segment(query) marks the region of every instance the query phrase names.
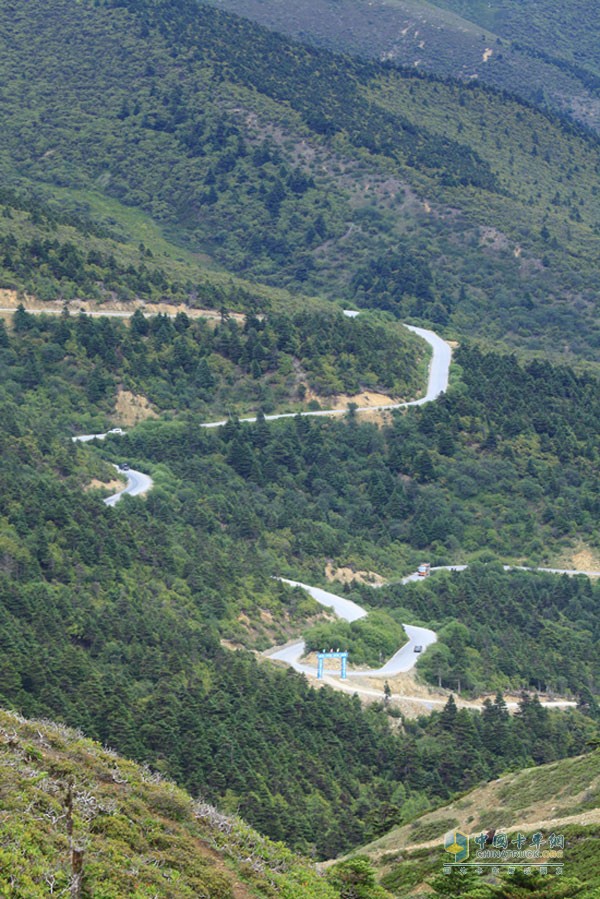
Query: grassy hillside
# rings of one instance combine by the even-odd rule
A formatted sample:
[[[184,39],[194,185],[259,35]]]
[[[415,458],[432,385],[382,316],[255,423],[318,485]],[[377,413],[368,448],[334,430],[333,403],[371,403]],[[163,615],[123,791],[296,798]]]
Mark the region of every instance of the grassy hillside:
[[[201,799],[195,799],[160,776],[83,737],[81,733],[47,721],[30,721],[0,710],[0,793],[3,813],[0,823],[0,890],[3,896],[24,899],[60,894],[97,899],[167,897],[171,899],[245,899],[280,896],[290,899],[334,899],[341,894],[306,861],[256,833],[237,817],[226,817]]]
[[[268,0],[211,0],[215,6],[246,17],[301,41],[364,57],[372,57],[423,71],[460,79],[478,81],[510,92],[538,105],[554,109],[596,130],[600,128],[600,78],[596,51],[598,32],[594,4],[585,0],[565,6],[553,0],[545,2],[481,2],[477,0],[440,0],[436,2],[418,2],[414,0],[382,0],[367,6],[359,0],[300,0],[292,5]]]
[[[310,50],[190,0],[176,9],[169,3],[54,4],[48,16],[47,0],[32,0],[17,18],[1,12],[6,42],[1,59],[7,73],[4,96],[7,129],[0,164],[6,180],[60,198],[62,205],[99,208],[99,196],[151,217],[166,235],[204,262],[269,285],[366,306],[376,306],[491,338],[595,357],[598,344],[596,313],[598,226],[595,196],[600,187],[596,145],[529,107],[472,86],[459,87]],[[3,270],[9,284],[23,279],[9,255]],[[194,296],[194,281],[187,279],[181,292]],[[29,280],[40,289],[40,272],[34,271]],[[54,293],[75,287],[51,284]],[[160,294],[160,274],[151,291]],[[135,276],[127,290],[137,291]]]
[[[409,824],[394,830],[360,851],[375,863],[383,882],[392,894],[404,898],[423,894],[423,883],[434,883],[442,877],[444,835],[448,830],[457,829],[474,837],[492,828],[513,836],[519,831],[529,837],[540,830],[546,838],[550,833],[565,834],[564,878],[576,878],[586,887],[582,889],[571,883],[568,893],[557,893],[556,877],[541,878],[549,892],[538,895],[596,896],[600,883],[597,863],[597,846],[600,833],[600,752],[506,775],[414,820]],[[482,899],[495,895],[492,890],[483,890],[478,896]],[[486,879],[474,877],[482,885]],[[455,892],[442,895],[466,895]]]

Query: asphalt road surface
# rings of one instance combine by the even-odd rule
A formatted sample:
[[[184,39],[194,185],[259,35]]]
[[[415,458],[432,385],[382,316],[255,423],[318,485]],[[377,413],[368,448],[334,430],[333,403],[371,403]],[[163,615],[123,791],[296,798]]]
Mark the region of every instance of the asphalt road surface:
[[[451,358],[451,348],[443,339],[431,331],[413,326],[404,326],[428,342],[432,350],[426,395],[416,400],[379,406],[358,407],[355,411],[389,410],[425,404],[434,400],[448,389]],[[409,641],[402,647],[380,668],[348,671],[349,676],[389,677],[411,670],[424,651],[437,640],[436,635],[431,629],[405,624],[404,628]],[[366,616],[367,612],[356,603],[319,588],[280,578],[291,586],[298,586],[305,590],[320,604],[331,609],[342,619],[351,622]],[[307,674],[316,674],[316,669],[300,662],[305,650],[304,641],[297,641],[283,647],[266,650],[265,655],[271,659],[284,661],[298,671]],[[104,500],[106,505],[113,506],[126,494],[133,496],[144,494],[152,488],[153,480],[144,473],[129,469],[125,473],[127,477],[127,487]],[[600,577],[600,572],[545,568],[532,568],[504,565],[504,569],[532,570],[558,574]],[[319,410],[297,413],[288,413],[264,416],[268,420],[294,417],[298,414],[310,416],[329,416],[346,414],[346,410]],[[94,439],[105,439],[109,433],[118,434],[124,433],[120,430],[110,432],[73,437],[73,441],[88,442]],[[202,427],[212,428],[226,425],[227,419],[215,422],[202,423]],[[466,565],[436,567],[430,570],[465,570]],[[416,572],[402,579],[402,583],[421,580]],[[345,310],[345,314],[350,317],[358,315],[357,311]],[[257,417],[248,417],[240,420],[253,423]],[[430,705],[444,700],[425,701],[425,705]],[[422,651],[414,652],[419,645]]]
[[[135,496],[144,494],[150,490],[153,485],[153,481],[151,477],[143,473],[130,469],[122,473],[127,476],[127,485],[124,489],[113,495],[104,499],[104,503],[109,506],[113,506],[125,495]],[[118,466],[114,466],[118,469]]]
[[[451,347],[445,341],[432,331],[414,326],[405,325],[405,327],[424,339],[432,347],[432,355],[430,363],[427,388],[425,395],[415,400],[375,406],[371,405],[363,407],[359,406],[354,409],[355,413],[391,410],[413,406],[423,405],[434,400],[448,389],[449,373],[451,361]],[[283,413],[264,416],[266,420],[276,420],[286,418],[293,418],[297,415],[306,416],[336,416],[348,414],[346,409],[324,410],[306,411],[298,413]],[[202,423],[201,427],[210,428],[220,427],[226,424],[227,420]],[[243,422],[256,422],[256,416],[239,419]],[[349,314],[351,310],[346,310],[345,315]]]
[[[129,469],[123,472],[117,464],[115,468],[127,477],[127,485],[122,490],[111,496],[104,499],[104,503],[109,506],[113,506],[125,495],[135,496],[144,494],[150,490],[153,486],[153,479],[148,475],[138,471]],[[88,435],[81,435],[71,438],[75,442],[88,442],[95,439],[102,440],[111,435],[120,436],[126,433],[120,429],[107,432]]]
[[[432,630],[412,625],[403,625],[409,641],[404,645],[379,669],[348,670],[348,676],[389,677],[412,669],[421,655],[415,651],[415,646],[421,646],[423,651],[438,639]],[[351,622],[367,616],[366,610],[351,601],[319,588],[283,578],[278,579],[290,585],[302,588],[324,607],[331,608],[339,618]],[[315,675],[318,669],[300,662],[305,650],[305,641],[297,641],[284,647],[266,651],[265,655],[271,659],[283,661],[299,672]]]

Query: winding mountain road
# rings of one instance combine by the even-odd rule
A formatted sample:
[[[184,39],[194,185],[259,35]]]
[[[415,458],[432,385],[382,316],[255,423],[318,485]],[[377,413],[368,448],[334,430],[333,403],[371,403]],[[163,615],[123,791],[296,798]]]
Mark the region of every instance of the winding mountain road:
[[[426,341],[432,347],[432,355],[430,363],[426,394],[422,397],[412,401],[393,403],[380,406],[356,407],[356,412],[379,410],[390,410],[423,404],[433,401],[447,389],[449,381],[449,373],[451,361],[451,347],[433,331],[405,324],[405,327]],[[149,476],[139,472],[130,470],[126,472],[128,480],[127,487],[103,501],[113,507],[123,495],[141,495],[151,489],[153,482]],[[266,420],[276,420],[295,417],[299,414],[303,416],[334,416],[347,414],[347,410],[319,410],[296,413],[284,413],[264,416]],[[75,436],[72,440],[78,442],[89,442],[95,439],[102,440],[111,434],[120,436],[123,432],[119,429],[108,432]],[[214,422],[203,422],[200,426],[206,428],[217,428],[227,424],[227,419]],[[346,309],[343,313],[349,317],[355,317],[360,312]],[[256,422],[256,416],[239,419],[243,422]],[[331,598],[334,594],[325,594]]]
[[[126,475],[127,479],[127,485],[121,490],[103,500],[105,504],[112,507],[125,495],[136,496],[145,494],[152,488],[154,483],[151,477],[144,473],[128,468],[124,470],[117,465],[113,466],[120,472]],[[120,429],[116,429],[108,432],[88,435],[81,435],[72,437],[73,442],[88,442],[95,439],[102,440],[109,436],[123,436],[124,432]]]
[[[502,565],[504,571],[524,571],[574,576],[600,577],[600,571],[572,569],[567,569],[509,565]],[[436,566],[429,569],[432,573],[436,571],[465,571],[469,566],[465,564],[462,565]],[[404,584],[409,582],[423,580],[416,572],[400,580],[400,583]],[[373,584],[374,588],[385,586],[387,584]]]
[[[433,331],[409,325],[404,326],[426,341],[432,347],[432,352],[425,395],[419,399],[380,406],[356,407],[356,412],[379,410],[390,410],[425,404],[434,400],[447,390],[451,360],[451,347]],[[403,625],[409,640],[380,669],[348,672],[351,676],[366,675],[384,677],[410,670],[416,663],[418,655],[414,647],[421,646],[423,651],[437,639],[434,631],[412,625]],[[318,602],[327,607],[333,608],[337,615],[347,621],[353,621],[367,615],[366,611],[354,603],[320,588],[289,581],[282,578],[286,583],[304,588]],[[124,489],[104,500],[106,505],[113,506],[126,494],[133,496],[142,494],[151,489],[153,482],[149,476],[131,469],[126,472],[128,483]],[[269,658],[283,660],[302,673],[313,673],[313,669],[299,661],[304,653],[305,645],[302,640],[268,653]],[[71,439],[80,442],[89,442],[95,439],[103,440],[110,434],[117,436],[123,433],[119,428],[111,432],[94,434],[80,435]],[[298,413],[305,416],[330,416],[346,414],[346,410],[317,410]],[[295,417],[297,413],[283,413],[265,416],[268,421]],[[201,427],[214,428],[226,425],[227,419],[214,422],[202,423]],[[357,311],[345,310],[344,314],[351,318],[359,315]],[[240,419],[244,422],[256,422],[256,416]]]
[[[348,670],[348,676],[388,677],[411,670],[420,656],[414,647],[421,646],[423,651],[438,639],[432,630],[414,625],[402,624],[409,640],[379,669]],[[283,578],[277,579],[291,586],[302,588],[321,605],[332,609],[339,618],[349,622],[359,620],[367,615],[366,610],[349,600],[319,588]],[[285,662],[298,671],[307,674],[316,675],[317,668],[304,664],[300,661],[305,652],[305,643],[301,640],[288,644],[284,647],[268,650],[263,654],[268,658]]]
[[[402,624],[409,640],[383,666],[377,669],[347,670],[347,677],[367,676],[372,678],[391,677],[411,670],[420,657],[420,653],[414,651],[416,646],[421,646],[423,652],[438,639],[435,632],[429,629],[414,625]],[[352,601],[319,588],[283,578],[277,579],[291,586],[302,588],[321,605],[332,610],[341,619],[350,622],[358,620],[368,615],[366,610]],[[301,640],[267,650],[262,654],[267,658],[285,662],[299,672],[315,676],[317,669],[299,661],[305,655],[305,642]],[[566,569],[502,565],[504,571],[517,570],[575,576],[600,577],[600,571],[587,571]],[[430,571],[464,571],[469,567],[465,565],[435,566]],[[414,572],[397,583],[403,584],[424,581],[418,573]],[[368,695],[379,695],[378,691],[360,690]],[[373,584],[372,589],[377,589],[387,584]],[[576,704],[566,701],[558,704],[569,706]],[[422,701],[415,697],[404,697],[416,701]]]
[[[448,389],[452,349],[445,341],[432,331],[414,326],[404,325],[428,343],[432,349],[426,393],[420,399],[377,406],[356,407],[355,412],[391,410],[423,405],[433,401]],[[348,671],[348,677],[365,676],[379,678],[389,677],[412,670],[421,653],[414,648],[420,646],[423,652],[438,639],[432,630],[414,625],[403,624],[408,640],[381,668]],[[319,588],[279,577],[282,582],[304,589],[320,604],[331,609],[343,620],[351,622],[367,616],[366,610],[349,600]],[[300,662],[306,648],[303,641],[295,641],[283,647],[275,647],[262,653],[266,658],[285,662],[299,672],[312,675],[316,674],[316,668]],[[124,489],[103,500],[106,505],[113,506],[126,494],[133,496],[144,494],[152,488],[154,482],[147,474],[129,469],[126,473],[128,483]],[[559,574],[600,577],[600,572],[504,565],[505,570],[538,571]],[[347,414],[345,410],[336,409],[266,415],[265,420],[276,420],[295,417],[299,414],[303,416],[333,416]],[[325,676],[328,683],[343,691],[380,697],[382,692],[364,687],[350,687],[339,680]],[[94,439],[104,439],[110,434],[119,435],[123,433],[119,428],[111,432],[73,437],[73,441],[88,442]],[[446,700],[418,697],[396,697],[410,700],[428,707],[444,704]],[[468,565],[432,567],[431,572],[439,570],[463,571]],[[202,423],[200,427],[215,428],[228,424],[226,420]],[[416,572],[402,579],[401,583],[421,580]],[[239,419],[243,422],[256,422],[256,416]],[[570,706],[576,704],[565,700],[554,705]],[[354,317],[359,312],[344,310],[347,316]]]
[[[426,341],[433,350],[429,368],[427,388],[424,396],[415,400],[378,406],[359,407],[354,411],[390,410],[426,404],[436,399],[448,389],[452,350],[449,344],[432,331],[414,326],[404,326]],[[348,671],[348,676],[388,677],[408,671],[414,667],[420,655],[415,649],[419,646],[424,650],[438,639],[431,629],[405,624],[403,626],[409,640],[380,669]],[[320,604],[331,609],[343,620],[351,622],[366,616],[367,612],[355,603],[319,588],[281,578],[285,583],[303,588]],[[305,653],[305,644],[302,640],[264,652],[268,658],[285,662],[296,670],[306,674],[316,674],[316,669],[299,661]],[[306,412],[301,415],[334,415],[345,414],[345,410],[320,410],[316,412]],[[291,414],[267,416],[270,420],[286,417],[295,417]],[[353,310],[344,310],[347,317],[354,317],[359,313]],[[222,425],[226,422],[206,424],[206,427]],[[243,421],[256,421],[252,418]]]

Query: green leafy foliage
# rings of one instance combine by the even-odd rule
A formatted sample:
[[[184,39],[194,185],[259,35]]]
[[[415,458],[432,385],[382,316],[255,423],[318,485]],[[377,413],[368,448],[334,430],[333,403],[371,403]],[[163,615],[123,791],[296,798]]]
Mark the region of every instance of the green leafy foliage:
[[[457,707],[451,696],[442,712],[392,730],[384,703],[364,710],[357,698],[310,688],[304,678],[246,652],[288,639],[319,613],[312,602],[273,579],[272,574],[319,573],[330,559],[398,573],[425,552],[435,560],[486,553],[540,560],[582,536],[597,546],[598,383],[569,370],[461,349],[462,384],[437,404],[395,415],[382,429],[351,414],[336,421],[296,419],[245,426],[236,417],[251,410],[299,409],[312,388],[321,398],[366,387],[410,397],[417,391],[419,354],[413,339],[384,328],[385,318],[271,313],[285,304],[281,285],[452,325],[491,337],[511,329],[520,342],[567,345],[568,353],[597,350],[597,149],[593,140],[507,97],[304,49],[197,3],[142,0],[106,3],[30,0],[17,17],[9,6],[0,10],[5,134],[0,171],[20,192],[3,192],[0,243],[1,284],[48,299],[186,299],[223,308],[215,330],[186,316],[133,317],[131,326],[65,315],[45,321],[18,309],[11,334],[0,328],[1,404],[0,539],[0,701],[14,709],[63,720],[172,776],[189,789],[238,812],[265,833],[321,858],[346,852],[428,806],[507,768],[580,753],[597,741],[595,589],[586,584],[504,579],[497,568],[478,568],[425,606],[401,590],[372,598],[398,626],[408,613],[442,625],[438,656],[447,685],[549,685],[579,692],[580,709],[554,715],[527,693],[510,719],[500,692],[478,715]],[[341,865],[326,883],[242,828],[234,841],[253,891],[290,896],[382,895],[361,859]],[[68,440],[75,429],[107,426],[121,387],[145,394],[166,416],[94,448]],[[39,866],[35,840],[18,818],[17,834],[5,832],[1,850],[33,896],[40,883],[66,890],[63,832],[49,836],[60,856],[55,873]],[[145,500],[124,498],[114,510],[83,489],[95,476],[106,484],[116,454],[150,470],[157,484]],[[126,864],[131,836],[128,805],[93,822],[101,837],[115,840],[117,894],[148,896]],[[159,821],[189,822],[189,802],[173,788],[153,793],[138,843],[150,853],[150,837],[169,844]],[[448,621],[448,603],[465,612],[472,588],[497,586],[508,611],[495,628]],[[516,586],[536,614],[550,603],[555,617],[522,623],[526,647],[539,637],[551,663],[515,652]],[[44,743],[29,735],[17,759],[28,764],[18,794],[43,782]],[[231,891],[225,872],[200,870],[194,857],[188,895],[227,896]],[[363,628],[355,652],[376,652],[384,619],[375,614]],[[63,808],[60,783],[28,808],[55,817]],[[206,262],[270,285],[255,288],[202,269]],[[177,880],[180,848],[162,864],[164,880]],[[227,412],[229,423],[216,431],[200,425]],[[248,312],[243,326],[227,316],[230,305]],[[58,771],[67,781],[77,766],[67,758]],[[102,896],[102,866],[90,871]],[[502,652],[489,646],[502,631]]]
[[[566,537],[593,536],[597,493],[595,420],[598,392],[594,379],[536,363],[522,369],[512,360],[462,349],[459,356],[469,397],[458,391],[430,407],[400,415],[384,431],[358,422],[310,419],[243,425],[234,420],[217,432],[199,428],[196,416],[220,411],[234,395],[227,381],[246,386],[246,403],[265,401],[267,383],[272,397],[285,396],[303,366],[307,380],[324,392],[378,377],[396,386],[407,362],[375,323],[332,316],[274,316],[266,320],[248,319],[243,329],[231,320],[212,330],[199,320],[134,317],[130,326],[85,318],[39,319],[21,312],[15,318],[15,335],[3,338],[4,385],[10,396],[24,400],[32,423],[41,405],[49,405],[65,429],[90,425],[89,403],[96,412],[97,428],[111,412],[117,382],[148,395],[159,408],[193,407],[190,421],[151,423],[105,444],[105,457],[150,460],[156,468],[157,486],[143,507],[173,532],[158,557],[179,560],[187,595],[195,595],[199,586],[225,637],[263,648],[300,622],[310,606],[299,596],[283,618],[285,589],[242,585],[246,566],[267,575],[303,569],[314,576],[330,558],[388,570],[414,564],[423,550],[450,561],[458,550],[538,558]],[[309,642],[314,649],[345,643],[356,663],[373,665],[390,656],[404,640],[400,625],[407,613],[440,629],[440,642],[422,658],[423,674],[436,684],[470,690],[526,688],[597,692],[595,589],[586,581],[514,572],[479,566],[461,575],[382,592],[355,587],[359,602],[383,607],[393,622],[370,617],[353,625],[320,626]],[[99,538],[67,538],[46,528],[37,553],[51,572],[64,570],[68,544],[87,561]],[[75,477],[83,452],[65,446],[66,437],[55,433],[46,442],[57,447],[57,468],[82,485],[91,475],[92,456]],[[225,559],[236,546],[240,592],[235,601],[219,596],[220,577],[208,560]],[[277,612],[274,625],[242,626],[239,617],[263,604]],[[16,558],[25,556],[8,529],[7,540]],[[18,499],[20,487],[7,482],[6,496]],[[498,597],[498,612],[490,617],[490,597]]]
[[[210,489],[214,494],[218,477],[220,491],[248,494],[248,507],[262,524],[288,541],[287,562],[297,565],[331,557],[361,560],[365,568],[391,567],[393,550],[398,569],[410,564],[397,554],[410,548],[412,562],[419,562],[423,550],[435,553],[434,558],[456,560],[457,553],[491,552],[508,559],[548,561],[563,539],[581,536],[595,545],[597,473],[590,461],[598,456],[595,422],[599,395],[596,379],[535,362],[523,368],[513,359],[461,349],[457,355],[468,390],[458,388],[433,405],[395,415],[392,424],[382,430],[351,416],[341,421],[298,418],[291,422],[243,424],[234,421],[218,433],[207,434],[153,424],[126,438],[124,445],[133,452],[168,463],[179,479],[216,467]],[[242,480],[217,475],[224,459]],[[378,603],[368,589],[363,592],[367,603]]]
[[[239,812],[256,827],[299,848],[329,858],[379,834],[436,797],[444,797],[502,769],[509,752],[488,758],[483,745],[488,719],[454,709],[393,734],[384,706],[363,710],[358,701],[327,689],[313,691],[302,677],[222,646],[220,639],[263,648],[297,633],[317,608],[301,593],[271,578],[286,566],[314,570],[328,557],[347,552],[365,558],[386,548],[397,555],[399,529],[431,472],[418,456],[414,473],[397,454],[426,419],[415,409],[385,432],[351,417],[341,421],[301,418],[244,425],[233,420],[221,429],[203,429],[195,418],[149,423],[94,449],[71,442],[66,428],[90,401],[74,373],[71,355],[82,360],[84,376],[89,360],[113,351],[122,366],[127,339],[144,345],[148,364],[177,347],[186,320],[157,319],[158,333],[136,335],[84,319],[43,321],[20,311],[13,334],[1,331],[3,366],[0,578],[1,702],[30,715],[50,716],[83,728],[86,733],[138,759],[149,761],[190,789]],[[531,700],[523,701],[528,726],[508,723],[510,753],[518,745],[518,759],[557,757],[582,751],[595,732],[591,719],[577,712],[553,715]],[[152,473],[157,483],[145,500],[125,498],[113,510],[80,489],[117,453]],[[60,358],[48,350],[47,337],[66,324],[69,335]],[[312,336],[308,320],[300,319],[295,330],[299,340]],[[398,444],[395,428],[407,426],[407,439]],[[107,394],[96,401],[98,410],[110,408]],[[21,364],[26,355],[35,355],[36,365]],[[240,342],[251,340],[251,328]]]
[[[375,878],[375,872],[368,858],[360,856],[354,856],[350,859],[340,862],[327,871],[327,881],[341,891],[339,896],[345,899],[386,899],[389,895],[383,888],[377,885]]]
[[[540,55],[547,54],[557,64],[570,62],[574,71],[576,58],[582,77],[587,70],[590,85],[598,87],[593,81],[593,73],[600,75],[597,56],[594,51],[594,31],[589,27],[592,20],[593,8],[588,0],[578,0],[570,6],[566,17],[557,0],[544,0],[540,3],[527,2],[522,4],[516,0],[496,0],[485,5],[475,0],[439,0],[439,5],[448,7],[492,29],[500,35],[508,37],[531,50],[536,48]]]
[[[349,652],[349,657],[353,665],[363,665],[376,668],[395,653],[406,641],[406,635],[402,626],[388,615],[382,612],[374,611],[366,618],[350,623],[339,621],[316,625],[304,634],[307,652],[316,652],[332,647]]]
[[[367,9],[357,0],[297,0],[292,11],[288,5],[262,0],[220,0],[215,6],[244,16],[302,41],[360,56],[386,60],[394,64],[461,79],[474,79],[559,112],[597,130],[600,123],[598,96],[599,74],[595,49],[598,35],[595,26],[594,7],[590,0],[578,0],[566,9],[555,0],[527,3],[504,0],[483,3],[478,0],[440,0],[420,8],[417,21],[411,0],[399,0]]]
[[[6,151],[2,164],[7,180],[23,185],[29,195],[41,192],[69,209],[106,210],[102,220],[126,222],[131,240],[127,250],[98,242],[91,257],[80,236],[53,234],[44,219],[39,226],[15,217],[16,245],[5,247],[5,285],[27,287],[46,297],[131,295],[178,297],[218,305],[233,295],[244,309],[273,298],[275,286],[386,308],[489,337],[595,356],[599,339],[596,320],[598,223],[593,197],[599,189],[595,141],[521,103],[473,85],[462,86],[304,48],[226,14],[188,0],[175,8],[169,3],[54,4],[49,16],[46,0],[32,0],[23,19],[6,16],[5,78]],[[207,261],[271,287],[229,289],[223,277],[201,270],[199,262]],[[153,231],[185,245],[178,256],[172,242],[158,251],[132,235]],[[65,45],[74,65],[61,65]],[[39,97],[55,98],[51,112]],[[0,230],[11,241],[8,218]]]
[[[421,611],[426,608],[429,620],[447,622],[439,631],[439,643],[419,662],[419,671],[431,682],[455,687],[458,682],[467,689],[537,688],[561,693],[578,692],[585,685],[597,694],[600,688],[600,674],[596,649],[598,641],[597,618],[598,588],[585,579],[518,572],[504,573],[500,566],[475,564],[466,571],[414,589],[404,588],[397,599],[403,606]]]
[[[128,211],[117,202],[99,202],[95,195],[87,195],[85,201],[78,196],[49,195],[49,191],[28,187],[17,192],[4,188],[0,192],[0,287],[21,292],[42,302],[53,301],[72,302],[82,298],[96,302],[100,308],[115,301],[126,303],[134,298],[149,301],[184,302],[191,306],[207,306],[225,311],[232,308],[254,311],[272,304],[285,305],[281,292],[248,285],[233,278],[207,271],[192,254],[187,254],[157,234],[157,228],[145,217]]]
[[[0,351],[6,379],[19,381],[25,390],[46,396],[61,415],[67,428],[80,427],[95,414],[100,428],[114,408],[119,387],[145,396],[157,410],[191,411],[208,419],[233,414],[306,408],[307,396],[317,393],[325,404],[332,394],[359,392],[363,389],[383,390],[394,396],[414,396],[420,389],[419,359],[423,345],[403,328],[370,316],[350,320],[339,312],[280,314],[261,319],[249,314],[243,324],[226,316],[216,327],[203,319],[190,319],[183,311],[173,319],[162,313],[147,319],[139,309],[128,326],[118,319],[94,319],[85,314],[42,317],[27,313],[21,306],[14,316],[14,336]],[[69,391],[60,396],[66,384]]]

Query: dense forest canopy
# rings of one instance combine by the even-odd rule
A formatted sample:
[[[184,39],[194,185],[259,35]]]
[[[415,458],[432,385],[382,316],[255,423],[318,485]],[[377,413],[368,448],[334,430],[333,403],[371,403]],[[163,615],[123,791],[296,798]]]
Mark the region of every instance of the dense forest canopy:
[[[0,155],[0,292],[19,307],[0,333],[0,704],[22,714],[56,718],[176,779],[182,785],[314,858],[332,858],[507,768],[538,764],[590,751],[599,738],[598,584],[502,568],[556,564],[583,548],[591,560],[600,552],[598,325],[598,140],[584,130],[507,95],[302,46],[195,0],[30,1],[0,7],[0,80],[5,127]],[[261,651],[306,632],[310,643],[346,641],[357,664],[372,664],[403,641],[402,622],[420,622],[437,629],[440,641],[419,660],[418,673],[449,696],[442,710],[409,722],[389,702],[362,703],[269,662]],[[428,322],[459,338],[451,389],[435,402],[370,417],[358,415],[352,399],[363,390],[406,401],[422,394],[430,354],[399,322]],[[379,592],[356,583],[339,588],[370,610],[357,627],[333,624],[305,593],[276,579],[281,575],[323,584],[327,566],[378,573],[393,582]],[[153,476],[154,486],[144,499],[124,496],[114,508],[103,503],[124,461]],[[405,586],[395,583],[425,558],[437,566],[469,562],[468,570]],[[536,691],[567,693],[575,706],[559,713],[540,703]],[[362,873],[357,860],[327,878],[331,894]],[[70,313],[84,300],[122,316],[136,308],[129,320]],[[589,371],[526,356],[530,349],[589,363]],[[479,712],[459,707],[450,692],[490,695]],[[146,317],[140,306],[161,300],[187,305]],[[337,401],[347,408],[335,418],[305,416]],[[485,349],[493,340],[519,345],[521,356]],[[503,692],[521,692],[517,712],[510,717]],[[81,444],[75,434],[107,431],[106,439]],[[24,307],[34,300],[58,315],[36,315]],[[195,314],[202,305],[213,306],[213,324]]]
[[[10,340],[2,324],[2,363],[8,390],[26,389],[45,396],[70,431],[93,428],[101,430],[114,409],[118,394],[127,391],[144,396],[154,410],[173,412],[191,411],[207,419],[251,412],[298,411],[303,408],[331,404],[337,396],[350,397],[364,390],[380,391],[390,397],[411,399],[421,392],[426,360],[424,343],[388,317],[375,314],[352,319],[334,311],[271,314],[268,318],[247,315],[243,320],[223,314],[218,324],[180,312],[173,319],[164,313],[146,318],[140,309],[134,313],[128,326],[116,317],[95,319],[85,313],[70,315],[65,309],[60,315],[43,317],[29,313],[20,305],[14,316],[14,334]],[[65,380],[69,387],[67,395],[59,396]]]
[[[479,716],[451,708],[393,734],[385,707],[363,710],[359,702],[327,689],[314,692],[302,677],[222,646],[221,639],[260,649],[300,631],[319,611],[309,598],[271,578],[274,573],[321,573],[327,557],[387,569],[416,561],[425,549],[434,557],[489,548],[491,530],[497,529],[496,553],[542,552],[542,534],[549,547],[587,528],[595,499],[592,459],[597,458],[597,435],[589,417],[600,394],[594,379],[536,363],[524,369],[514,360],[463,349],[458,355],[464,381],[480,384],[472,399],[463,386],[435,404],[400,414],[382,430],[349,412],[341,421],[304,418],[244,425],[233,419],[223,429],[201,429],[197,411],[189,410],[170,421],[150,421],[90,448],[69,440],[89,404],[97,420],[111,413],[115,384],[94,392],[86,375],[78,381],[72,360],[98,364],[113,354],[116,375],[129,357],[131,341],[146,356],[136,375],[146,379],[162,358],[161,378],[182,377],[199,364],[193,356],[171,373],[162,355],[185,335],[216,341],[219,334],[180,319],[133,320],[130,326],[84,317],[36,318],[20,311],[11,332],[2,330],[2,443],[0,607],[2,618],[2,703],[28,714],[58,717],[136,758],[152,762],[187,786],[236,810],[269,835],[327,857],[348,849],[430,804],[501,770],[509,761],[547,760],[584,750],[595,729],[597,678],[593,653],[593,589],[575,582],[522,582],[520,614],[552,597],[554,616],[540,623],[560,664],[554,637],[564,614],[574,615],[571,665],[560,682],[514,653],[508,628],[502,650],[488,654],[489,631],[443,627],[440,646],[456,650],[452,669],[440,674],[446,684],[459,677],[465,687],[563,687],[579,697],[580,711],[553,714],[527,696],[516,718],[505,717],[501,697]],[[156,485],[145,500],[124,498],[114,510],[103,506],[98,493],[81,491],[94,476],[106,480],[110,470],[101,457],[111,462],[125,458],[154,475]],[[398,593],[401,609],[382,592],[381,600],[396,622],[407,614],[444,626],[446,601],[460,610],[462,586],[451,582],[440,593],[438,610],[420,594]],[[316,336],[328,346],[322,319],[302,316],[251,325],[237,334],[242,347],[262,333],[309,344]],[[501,427],[509,399],[520,378],[527,387],[522,408],[513,401],[512,413],[525,419],[536,408],[525,443],[520,430]],[[499,715],[506,734],[506,754],[485,754],[486,730]],[[494,566],[468,574],[512,595],[514,585]],[[370,335],[372,325],[347,319],[359,361],[358,334]],[[533,447],[537,447],[526,490],[515,494]],[[500,501],[496,523],[488,521],[491,490]],[[572,445],[569,460],[559,460],[567,432]],[[486,390],[494,390],[494,408],[486,409]],[[540,413],[550,401],[555,411],[548,421]],[[433,578],[425,596],[437,595]]]
[[[436,576],[432,583],[393,589],[393,599],[376,594],[376,601],[386,608],[395,604],[441,626],[438,632],[439,643],[428,651],[419,664],[419,670],[432,683],[479,692],[482,687],[505,689],[510,686],[563,693],[584,688],[585,700],[596,707],[600,684],[597,647],[599,638],[597,609],[600,598],[600,590],[586,578],[502,571],[501,566],[475,564],[463,573],[445,577]]]
[[[417,317],[494,339],[596,357],[598,339],[596,323],[598,224],[594,197],[599,187],[597,141],[507,96],[302,47],[235,17],[188,0],[175,8],[169,3],[54,4],[50,16],[44,0],[32,0],[17,18],[4,11],[5,114],[9,123],[1,165],[5,181],[45,203],[100,218],[113,243],[96,237],[94,253],[74,234],[58,233],[42,213],[33,224],[20,215],[0,220],[2,286],[25,287],[45,298],[163,296],[215,304],[228,303],[226,285],[202,264],[235,272],[259,284],[256,290],[240,285],[236,302],[244,308],[278,288]],[[115,247],[114,236],[137,233],[154,233],[160,254],[138,239]],[[61,48],[68,43],[71,65],[64,65]]]

